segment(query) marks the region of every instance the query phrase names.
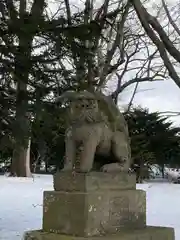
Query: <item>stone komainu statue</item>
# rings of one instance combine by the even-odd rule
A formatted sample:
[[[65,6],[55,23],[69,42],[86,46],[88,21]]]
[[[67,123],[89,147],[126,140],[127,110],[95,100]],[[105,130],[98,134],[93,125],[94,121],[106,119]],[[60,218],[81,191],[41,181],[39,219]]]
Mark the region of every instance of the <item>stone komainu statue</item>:
[[[69,104],[67,118],[67,128],[65,134],[65,154],[64,171],[69,171],[73,170],[80,172],[90,172],[94,167],[98,170],[105,171],[129,171],[131,155],[130,150],[130,143],[127,124],[122,114],[118,109],[111,98],[99,92],[91,92],[85,91],[75,92],[67,91],[56,100],[59,101],[65,101]],[[99,169],[97,169],[99,165]]]

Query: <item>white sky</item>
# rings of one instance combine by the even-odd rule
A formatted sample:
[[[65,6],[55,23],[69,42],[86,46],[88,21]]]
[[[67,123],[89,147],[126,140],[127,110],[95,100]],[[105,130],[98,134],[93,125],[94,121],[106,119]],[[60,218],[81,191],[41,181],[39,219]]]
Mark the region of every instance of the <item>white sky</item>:
[[[167,111],[171,111],[180,112],[180,90],[172,80],[165,80],[165,81],[141,83],[139,87],[138,86],[138,91],[140,90],[147,89],[151,89],[148,91],[141,91],[137,93],[134,100],[134,104],[149,108],[150,111],[158,111],[162,112]],[[130,86],[130,87],[124,90],[119,99],[119,105],[128,103],[130,98],[131,98],[134,87],[135,86]],[[180,124],[180,116],[176,117],[174,117],[170,119],[178,125]]]

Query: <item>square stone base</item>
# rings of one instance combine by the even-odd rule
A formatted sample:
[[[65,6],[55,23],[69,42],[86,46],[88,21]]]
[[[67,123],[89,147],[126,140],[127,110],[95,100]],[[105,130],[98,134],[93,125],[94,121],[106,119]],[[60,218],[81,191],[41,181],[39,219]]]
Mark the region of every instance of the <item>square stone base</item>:
[[[174,233],[174,229],[172,228],[158,227],[150,227],[150,226],[144,228],[140,230],[125,230],[113,235],[102,236],[98,237],[89,237],[88,239],[90,240],[175,240]],[[41,231],[32,231],[30,232],[26,232],[24,235],[23,240],[87,240],[87,239],[87,238],[71,236],[72,235],[64,235],[53,233],[49,233]]]
[[[82,237],[99,236],[106,234],[112,234],[120,231],[124,228],[133,229],[138,229],[146,226],[146,193],[142,190],[123,190],[119,191],[98,191],[82,192],[48,191],[44,191],[43,218],[43,230],[47,232],[53,232],[58,233],[78,236]]]
[[[57,191],[66,191],[70,192],[74,191],[87,192],[97,191],[128,190],[135,190],[136,188],[136,175],[134,174],[129,174],[126,172],[110,173],[100,172],[80,173],[76,173],[74,176],[72,173],[66,172],[58,172],[53,176],[54,180],[54,190]]]

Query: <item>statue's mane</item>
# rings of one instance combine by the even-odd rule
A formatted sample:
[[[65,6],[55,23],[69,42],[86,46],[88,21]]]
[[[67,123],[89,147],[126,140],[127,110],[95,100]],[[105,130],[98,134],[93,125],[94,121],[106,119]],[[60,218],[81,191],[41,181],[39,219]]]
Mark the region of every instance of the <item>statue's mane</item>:
[[[99,111],[93,114],[93,111],[88,114],[92,114],[92,118],[90,122],[101,122],[106,121],[107,124],[110,125],[113,131],[125,129],[126,134],[128,135],[128,131],[126,122],[123,115],[119,110],[114,102],[110,96],[105,95],[99,91],[89,91],[86,90],[82,91],[78,91],[80,92],[72,91],[67,91],[57,98],[56,102],[63,101],[68,102],[72,102],[78,100],[97,100],[98,104]],[[78,118],[76,119],[71,119],[71,121],[75,121],[75,120],[79,121]],[[87,120],[84,115],[84,122]],[[90,115],[86,117],[90,118]],[[87,115],[88,113],[88,111],[87,110]]]

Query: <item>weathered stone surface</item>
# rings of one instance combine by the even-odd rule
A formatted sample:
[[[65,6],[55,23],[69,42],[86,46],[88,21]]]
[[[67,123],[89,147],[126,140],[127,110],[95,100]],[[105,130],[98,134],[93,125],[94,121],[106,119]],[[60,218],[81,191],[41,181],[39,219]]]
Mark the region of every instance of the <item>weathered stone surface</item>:
[[[158,227],[152,227],[148,226],[140,230],[123,230],[119,233],[117,234],[104,236],[96,237],[89,237],[88,239],[91,240],[175,240],[174,233],[174,229],[172,228]],[[41,231],[32,231],[24,234],[24,236],[23,240],[88,240],[86,239],[88,238],[79,237],[64,235],[53,233],[49,233]]]
[[[146,195],[144,191],[140,190],[104,191],[83,192],[76,192],[54,191],[48,191],[44,192],[44,201],[43,224],[43,231],[52,232],[54,231],[58,233],[80,236],[95,236],[119,232],[124,228],[143,228],[146,223]]]
[[[98,172],[82,173],[78,173],[74,175],[70,172],[59,172],[54,175],[54,189],[57,191],[80,191],[84,192],[86,191],[90,191],[109,190],[107,191],[113,190],[134,189],[136,188],[136,178],[135,174],[130,174],[126,172],[110,173]]]
[[[98,91],[90,91],[84,90],[82,91],[68,91],[62,94],[58,99],[61,101],[68,101],[67,116],[67,127],[65,133],[65,155],[63,171],[71,171],[74,169],[80,172],[88,172],[92,171],[94,165],[95,155],[100,155],[109,159],[107,162],[114,160],[120,165],[120,171],[126,171],[130,168],[131,162],[130,137],[129,136],[128,127],[124,117],[110,96],[108,97]],[[101,169],[106,171],[107,167],[101,168],[105,163],[97,170]],[[114,171],[114,169],[108,167],[108,171]]]

